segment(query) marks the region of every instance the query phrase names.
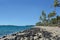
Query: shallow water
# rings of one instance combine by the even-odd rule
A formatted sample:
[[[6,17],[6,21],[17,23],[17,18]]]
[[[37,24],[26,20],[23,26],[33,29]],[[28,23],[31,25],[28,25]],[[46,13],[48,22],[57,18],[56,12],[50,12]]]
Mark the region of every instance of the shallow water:
[[[11,34],[17,32],[27,29],[31,28],[33,26],[0,26],[0,37],[1,37],[5,35]]]

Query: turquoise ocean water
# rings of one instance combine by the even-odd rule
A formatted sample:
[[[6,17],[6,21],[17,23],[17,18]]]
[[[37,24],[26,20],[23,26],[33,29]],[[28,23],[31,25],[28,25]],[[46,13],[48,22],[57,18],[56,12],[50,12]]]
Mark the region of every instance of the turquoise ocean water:
[[[17,32],[28,29],[32,27],[33,26],[0,26],[0,37],[2,37],[2,36],[11,34]]]

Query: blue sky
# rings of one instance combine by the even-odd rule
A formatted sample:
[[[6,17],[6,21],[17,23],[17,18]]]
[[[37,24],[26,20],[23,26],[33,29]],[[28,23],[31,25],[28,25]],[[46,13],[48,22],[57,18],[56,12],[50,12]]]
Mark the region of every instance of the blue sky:
[[[47,14],[53,10],[53,0],[0,0],[0,25],[30,25],[34,24],[39,21],[39,16],[41,15],[41,11],[44,10],[45,10]],[[57,15],[60,15],[59,13],[60,13],[59,9],[60,9],[60,8],[58,8],[57,9]]]

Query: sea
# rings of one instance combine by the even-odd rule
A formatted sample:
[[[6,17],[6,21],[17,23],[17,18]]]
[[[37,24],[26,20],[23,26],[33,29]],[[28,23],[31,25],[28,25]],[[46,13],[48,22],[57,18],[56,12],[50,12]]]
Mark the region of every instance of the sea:
[[[5,26],[0,26],[0,37],[4,37],[2,36],[12,34],[18,32],[28,29],[29,29],[35,26],[12,26],[8,25],[8,26],[3,25]]]

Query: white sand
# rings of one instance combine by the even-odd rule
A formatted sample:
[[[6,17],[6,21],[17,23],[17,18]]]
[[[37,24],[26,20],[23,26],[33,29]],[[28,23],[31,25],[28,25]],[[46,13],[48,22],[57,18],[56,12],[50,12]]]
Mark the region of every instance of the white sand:
[[[53,33],[55,35],[53,36],[58,35],[60,36],[60,28],[58,27],[50,27],[46,26],[48,27],[40,26],[34,26],[37,28],[41,28],[45,30]]]

